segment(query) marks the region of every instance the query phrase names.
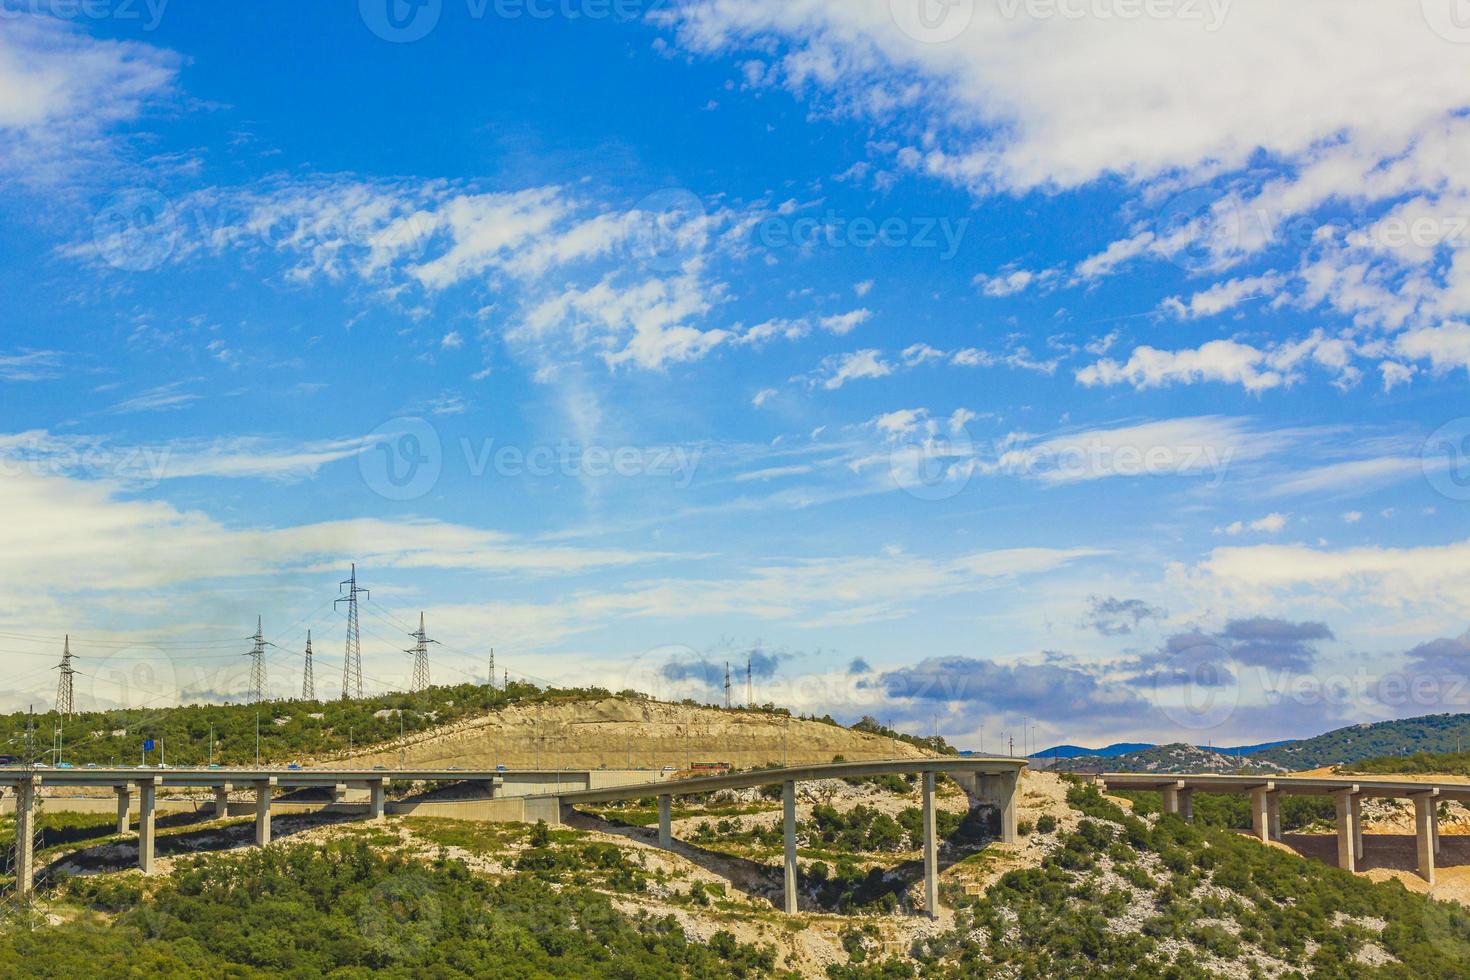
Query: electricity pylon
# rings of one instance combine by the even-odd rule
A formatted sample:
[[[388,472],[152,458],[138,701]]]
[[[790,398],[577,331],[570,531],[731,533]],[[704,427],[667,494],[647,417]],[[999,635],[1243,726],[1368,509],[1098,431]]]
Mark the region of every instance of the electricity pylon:
[[[272,645],[263,639],[262,618],[258,616],[257,630],[252,639],[254,644],[252,650],[246,656],[251,657],[251,665],[249,698],[252,703],[260,703],[266,700],[267,677],[264,656],[265,646]]]
[[[62,659],[57,669],[60,671],[56,699],[56,708],[59,716],[65,718],[74,714],[73,682],[74,669],[71,664],[72,656],[69,649],[69,633],[65,638]]]
[[[732,691],[730,666],[728,660],[725,664],[724,685],[724,705],[726,709],[732,708],[731,689]]]
[[[415,693],[425,690],[430,686],[430,678],[428,652],[428,644],[438,642],[427,638],[424,621],[424,615],[421,611],[419,631],[409,634],[417,640],[413,648],[406,650],[413,658],[410,692]]]
[[[302,695],[303,700],[314,701],[315,697],[313,656],[311,632],[308,628],[306,640]]]
[[[370,596],[369,590],[357,587],[354,563],[352,563],[350,578],[339,584],[339,592],[342,586],[348,586],[347,594],[334,602],[334,606],[338,603],[344,602],[348,603],[348,617],[342,691],[343,700],[362,698],[362,673],[360,639],[358,613],[358,595]]]

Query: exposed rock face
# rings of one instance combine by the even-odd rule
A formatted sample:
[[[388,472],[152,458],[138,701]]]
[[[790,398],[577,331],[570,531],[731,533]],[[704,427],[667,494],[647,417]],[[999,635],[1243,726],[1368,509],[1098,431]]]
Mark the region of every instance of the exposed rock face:
[[[583,769],[608,768],[684,768],[697,763],[726,763],[742,768],[782,763],[799,764],[831,762],[836,755],[850,761],[921,758],[929,753],[906,743],[817,722],[801,721],[753,711],[725,710],[612,698],[603,701],[514,706],[486,716],[410,737],[402,747],[402,758],[409,767],[455,766],[484,770],[501,764],[513,768]],[[401,748],[396,744],[373,751],[337,756],[318,762],[397,766]]]

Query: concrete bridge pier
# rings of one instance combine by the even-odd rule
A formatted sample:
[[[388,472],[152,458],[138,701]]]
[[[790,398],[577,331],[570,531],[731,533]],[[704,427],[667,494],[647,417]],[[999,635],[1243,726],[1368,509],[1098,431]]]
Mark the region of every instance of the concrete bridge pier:
[[[938,881],[938,854],[936,824],[935,791],[936,776],[933,771],[924,771],[922,775],[923,852],[925,883],[924,891],[927,915],[931,918],[937,918],[939,910]]]
[[[339,782],[334,785],[331,802],[334,804],[343,804],[346,800],[348,788],[346,784]]]
[[[1358,830],[1355,815],[1359,809],[1356,799],[1358,790],[1356,785],[1335,791],[1333,795],[1335,800],[1337,837],[1337,866],[1352,873],[1356,870],[1356,859],[1358,851]]]
[[[1353,831],[1353,847],[1355,864],[1364,861],[1364,844],[1362,820],[1362,797],[1360,793],[1352,796],[1350,805],[1351,813],[1351,820]]]
[[[35,776],[19,781],[16,785],[17,794],[14,823],[16,840],[14,869],[18,896],[25,897],[31,894],[34,888],[34,863],[33,842],[35,830],[35,801],[36,789],[39,779]]]
[[[146,778],[138,780],[139,800],[138,844],[138,862],[140,870],[146,875],[154,873],[155,853],[155,830],[156,778]]]
[[[1436,848],[1435,843],[1438,835],[1437,802],[1438,789],[1428,792],[1415,794],[1410,798],[1414,801],[1418,871],[1430,886],[1435,883]]]
[[[668,794],[658,796],[658,844],[661,848],[668,849],[672,847],[671,817],[672,805],[672,796]]]
[[[783,785],[784,866],[784,910],[789,916],[798,914],[797,887],[798,864],[797,859],[796,814],[796,782],[787,780]]]
[[[1183,781],[1178,781],[1160,787],[1162,798],[1162,813],[1176,815],[1180,813],[1180,791],[1184,785]]]
[[[1192,823],[1194,819],[1194,790],[1189,788],[1185,788],[1178,791],[1178,799],[1179,813],[1184,821]]]
[[[380,821],[384,819],[386,790],[386,780],[378,779],[369,784],[370,798],[368,816],[369,821]]]
[[[1253,834],[1262,841],[1271,839],[1271,814],[1272,798],[1275,794],[1275,783],[1268,783],[1250,789],[1250,809]]]
[[[263,847],[271,842],[271,816],[270,812],[271,788],[276,782],[276,778],[255,781],[256,805],[255,820],[256,844]]]
[[[229,797],[232,787],[230,783],[223,783],[214,787],[214,819],[225,819],[228,815]]]
[[[123,835],[129,832],[131,797],[129,784],[114,787],[117,798],[117,813],[116,834]]]
[[[1018,799],[1019,791],[1019,770],[1013,772],[998,774],[980,774],[980,796],[982,800],[997,807],[1000,819],[1000,840],[1004,843],[1016,843],[1019,839]]]
[[[1279,842],[1283,840],[1280,810],[1280,791],[1273,791],[1266,794],[1266,818],[1268,839]]]

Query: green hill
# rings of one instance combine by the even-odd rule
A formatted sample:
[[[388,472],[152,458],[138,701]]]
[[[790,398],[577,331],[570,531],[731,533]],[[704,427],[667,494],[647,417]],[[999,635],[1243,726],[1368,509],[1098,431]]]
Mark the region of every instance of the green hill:
[[[1334,765],[1344,765],[1374,758],[1412,755],[1416,753],[1455,753],[1470,747],[1470,714],[1440,714],[1414,718],[1350,726],[1308,739],[1288,743],[1251,755],[1252,759],[1277,765],[1290,770],[1302,770]]]

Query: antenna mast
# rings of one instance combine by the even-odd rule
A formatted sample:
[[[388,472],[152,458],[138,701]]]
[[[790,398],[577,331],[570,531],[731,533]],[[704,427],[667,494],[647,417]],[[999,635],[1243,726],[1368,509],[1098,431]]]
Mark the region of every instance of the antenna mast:
[[[64,649],[61,662],[57,668],[60,672],[56,700],[56,708],[59,716],[63,718],[74,715],[73,682],[75,671],[71,663],[72,655],[69,649],[69,633],[64,640]]]
[[[348,617],[342,691],[343,700],[362,698],[362,676],[358,604],[358,595],[370,596],[369,590],[357,587],[354,563],[352,563],[350,578],[339,584],[339,593],[342,586],[348,586],[346,595],[336,600],[334,604],[346,602],[348,606]]]

